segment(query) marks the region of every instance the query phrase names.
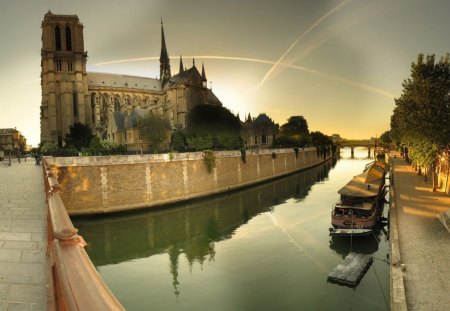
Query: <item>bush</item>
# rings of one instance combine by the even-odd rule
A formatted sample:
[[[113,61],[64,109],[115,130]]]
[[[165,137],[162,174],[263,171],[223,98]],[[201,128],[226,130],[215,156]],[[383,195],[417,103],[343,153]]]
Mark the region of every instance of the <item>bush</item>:
[[[215,166],[215,159],[216,159],[213,151],[209,150],[204,150],[203,153],[203,158],[207,168],[207,169],[210,174]]]

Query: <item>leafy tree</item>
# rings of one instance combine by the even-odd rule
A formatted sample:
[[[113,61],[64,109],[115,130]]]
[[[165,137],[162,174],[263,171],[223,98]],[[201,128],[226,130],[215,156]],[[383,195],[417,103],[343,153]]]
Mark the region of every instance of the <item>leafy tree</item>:
[[[311,140],[308,127],[308,124],[306,120],[303,116],[291,116],[286,123],[281,126],[281,136],[277,139],[276,144],[284,146],[298,146],[302,147],[309,144]]]
[[[90,142],[94,136],[89,126],[84,124],[79,123],[75,123],[69,127],[69,132],[66,134],[64,139],[67,146],[71,146],[75,147],[79,151],[83,148],[88,148]]]
[[[94,137],[90,142],[89,147],[89,151],[91,155],[101,155],[104,150],[99,137]]]
[[[381,134],[379,139],[382,144],[388,145],[393,142],[392,141],[390,134],[390,131],[386,131],[382,134]]]
[[[168,135],[171,128],[169,121],[164,118],[163,116],[149,112],[146,116],[141,119],[138,126],[139,130],[145,139],[149,142],[151,150],[155,153],[161,151],[162,146],[164,142],[168,139]]]
[[[186,140],[186,138],[183,132],[184,131],[178,130],[173,133],[172,132],[171,143],[172,149],[178,151],[185,151],[187,145]]]
[[[45,155],[50,155],[56,153],[58,150],[58,146],[52,141],[44,141],[40,143],[39,148],[41,153]]]
[[[187,143],[189,147],[190,148],[196,150],[204,150],[211,149],[213,145],[213,137],[210,135],[192,135],[187,137]]]
[[[319,131],[314,131],[316,132],[311,132],[310,137],[311,135],[311,141],[313,145],[318,146],[329,146],[333,145],[333,141],[328,136],[324,134]]]
[[[400,97],[395,99],[395,105],[394,112],[391,118],[391,130],[392,136],[410,151],[411,158],[415,163],[431,168],[433,176],[433,190],[436,190],[437,179],[436,172],[436,166],[439,154],[450,147],[450,105],[450,63],[448,54],[441,58],[439,62],[435,62],[435,56],[419,54],[416,63],[411,64],[411,77],[403,81],[403,91]]]
[[[221,106],[203,105],[196,105],[190,112],[188,116],[188,125],[186,131],[187,142],[189,147],[198,150],[204,150],[203,147],[208,149],[212,148],[219,149],[239,149],[241,142],[240,137],[241,125],[240,120],[227,109]]]

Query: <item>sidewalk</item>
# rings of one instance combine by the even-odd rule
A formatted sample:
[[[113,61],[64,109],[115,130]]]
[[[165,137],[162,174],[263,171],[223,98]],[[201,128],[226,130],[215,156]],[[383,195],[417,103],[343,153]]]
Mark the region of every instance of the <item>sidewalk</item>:
[[[393,159],[395,199],[396,208],[392,211],[396,213],[401,259],[401,263],[405,265],[406,269],[403,273],[407,309],[411,311],[418,310],[449,310],[450,302],[450,234],[438,219],[437,214],[450,208],[450,196],[440,192],[431,192],[431,181],[424,183],[424,176],[418,176],[407,162],[401,159]]]
[[[47,237],[46,209],[45,202],[42,167],[34,165],[34,159],[30,159],[26,162],[22,159],[20,164],[16,159],[11,159],[12,165],[7,167],[7,160],[0,161],[0,310],[47,310],[46,287],[46,259]]]

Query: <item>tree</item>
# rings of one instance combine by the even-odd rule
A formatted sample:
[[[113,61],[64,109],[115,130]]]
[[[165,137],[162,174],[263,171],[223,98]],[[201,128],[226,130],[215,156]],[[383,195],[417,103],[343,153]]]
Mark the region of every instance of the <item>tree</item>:
[[[65,142],[67,146],[71,146],[75,147],[79,151],[84,148],[88,148],[90,142],[94,136],[89,126],[84,124],[79,123],[75,123],[69,127],[69,132],[65,136]]]
[[[388,144],[390,144],[392,141],[390,134],[390,131],[385,131],[385,132],[381,134],[379,139],[381,143]]]
[[[160,151],[163,144],[169,137],[169,132],[171,128],[169,121],[165,119],[162,115],[155,114],[152,112],[150,112],[138,122],[138,127],[140,132],[144,138],[148,141],[150,145],[150,149],[155,153]]]
[[[303,116],[291,116],[286,123],[281,126],[281,135],[277,141],[280,145],[291,146],[299,146],[301,147],[307,145],[311,142],[310,134],[309,133],[308,124],[306,120]]]
[[[450,67],[449,54],[442,58],[436,64],[434,55],[427,55],[419,54],[416,63],[411,64],[411,77],[403,81],[403,91],[400,97],[395,99],[395,105],[394,112],[391,118],[391,132],[393,137],[409,150],[415,163],[431,168],[433,176],[433,190],[436,190],[437,179],[436,168],[438,157],[442,152],[450,147],[450,107]]]
[[[239,149],[241,142],[240,137],[241,125],[240,120],[227,109],[221,106],[205,105],[196,105],[190,112],[188,116],[188,125],[186,131],[186,138],[189,148],[200,150],[205,147],[208,149],[212,148],[219,149]]]

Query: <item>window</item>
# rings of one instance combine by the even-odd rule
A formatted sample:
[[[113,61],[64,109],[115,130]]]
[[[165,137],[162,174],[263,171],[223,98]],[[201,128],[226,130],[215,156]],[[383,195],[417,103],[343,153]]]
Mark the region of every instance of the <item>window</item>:
[[[95,124],[95,93],[92,93],[91,96],[91,110],[92,124]]]
[[[114,98],[114,111],[120,111],[120,103],[118,99],[116,98]]]
[[[59,26],[56,26],[55,29],[55,49],[58,51],[62,50],[61,49],[61,37],[60,30]]]
[[[74,117],[78,117],[78,108],[77,97],[77,93],[75,92],[73,92],[73,111]]]
[[[70,59],[68,62],[68,71],[73,71],[73,67],[72,62]]]
[[[72,48],[71,31],[69,26],[68,25],[65,29],[66,39],[66,50],[71,52]]]

